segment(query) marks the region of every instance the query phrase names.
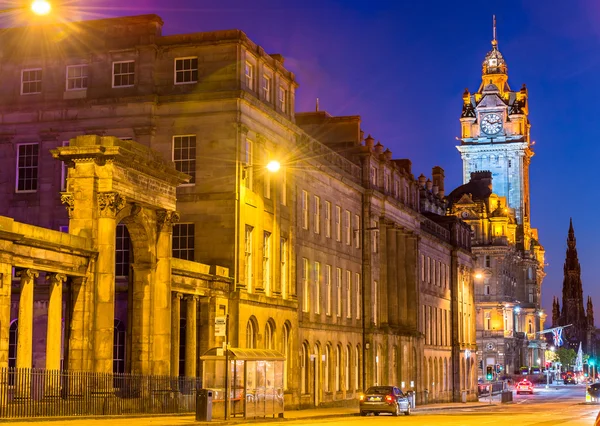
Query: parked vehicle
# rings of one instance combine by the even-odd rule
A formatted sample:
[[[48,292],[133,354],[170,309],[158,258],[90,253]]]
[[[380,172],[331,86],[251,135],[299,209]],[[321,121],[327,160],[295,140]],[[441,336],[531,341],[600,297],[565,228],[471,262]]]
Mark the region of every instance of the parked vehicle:
[[[376,415],[383,413],[389,413],[397,417],[401,412],[408,416],[411,410],[408,398],[398,387],[392,386],[374,386],[367,389],[365,393],[360,395],[359,400],[360,415],[365,416],[369,413]]]
[[[565,377],[563,382],[565,385],[568,384],[577,384],[577,379],[576,381],[575,377],[569,375]]]

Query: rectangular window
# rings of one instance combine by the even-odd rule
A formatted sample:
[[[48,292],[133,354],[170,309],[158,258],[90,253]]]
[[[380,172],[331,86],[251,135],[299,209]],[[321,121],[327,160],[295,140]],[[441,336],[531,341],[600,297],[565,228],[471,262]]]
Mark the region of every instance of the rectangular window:
[[[281,182],[281,205],[286,206],[287,204],[287,180],[285,170],[281,169],[283,170],[280,170]]]
[[[491,257],[489,255],[485,255],[484,257],[485,261],[485,266],[486,268],[490,268],[491,266]]]
[[[331,315],[332,303],[332,272],[331,265],[326,265],[326,315]]]
[[[73,65],[71,66],[67,66],[66,71],[66,91],[76,90],[80,90],[88,88],[88,65]]]
[[[359,215],[355,215],[354,236],[354,244],[355,248],[360,248],[360,237],[361,233],[360,226],[360,217]]]
[[[280,86],[279,89],[279,94],[278,98],[279,102],[279,107],[282,113],[287,111],[287,92],[284,88]]]
[[[431,284],[431,259],[428,255],[427,260],[426,272],[427,276],[427,283],[430,284]]]
[[[265,294],[269,296],[271,295],[271,239],[271,233],[267,232],[264,232],[263,241],[263,283]]]
[[[113,62],[113,77],[112,81],[113,83],[112,88],[120,87],[129,87],[135,85],[135,61],[123,61],[121,62]]]
[[[352,275],[351,271],[346,270],[346,306],[347,310],[346,315],[347,318],[351,318],[352,316]]]
[[[399,181],[398,180],[394,180],[394,197],[397,199],[401,198],[400,197],[399,185]]]
[[[175,61],[174,80],[175,84],[183,84],[196,83],[198,80],[198,57],[186,57],[184,58],[176,58]]]
[[[252,257],[253,251],[253,227],[246,224],[245,229],[245,242],[244,246],[245,250],[245,277],[247,292],[250,293],[253,291],[253,270],[252,266],[253,261]]]
[[[245,64],[245,76],[246,84],[247,88],[253,91],[254,91],[254,67],[251,63],[247,62]]]
[[[377,281],[373,281],[373,324],[376,325],[378,324],[379,306],[379,294],[378,283]]]
[[[192,176],[188,184],[195,184],[196,168],[196,135],[182,135],[173,137],[173,161],[177,170]]]
[[[378,222],[373,222],[373,224],[372,228],[375,228],[372,230],[373,240],[372,238],[373,244],[373,253],[378,253],[379,249],[379,231],[378,226],[379,226]]]
[[[195,225],[192,223],[181,223],[173,225],[172,242],[172,247],[173,257],[175,258],[194,261],[194,251]]]
[[[331,220],[332,220],[331,211],[331,204],[328,200],[325,203],[325,213],[326,237],[329,238],[331,237],[331,229],[332,225]]]
[[[371,166],[370,171],[371,184],[376,187],[377,185],[377,169],[375,166]]]
[[[303,258],[302,270],[302,277],[303,299],[302,308],[303,312],[309,312],[310,295],[309,294],[309,270],[308,272],[309,266],[308,259]]]
[[[346,245],[350,245],[352,244],[351,231],[351,215],[350,211],[346,210],[345,213],[345,221],[344,225],[345,227]]]
[[[287,261],[288,253],[288,243],[286,238],[280,238],[280,270],[281,278],[280,276],[281,293],[283,298],[287,300],[288,294],[288,265]]]
[[[361,317],[362,303],[362,296],[361,277],[359,273],[355,273],[355,279],[356,301],[356,319],[360,319]]]
[[[250,139],[246,139],[245,144],[245,156],[244,173],[245,185],[247,189],[252,190],[253,188],[253,143]]]
[[[337,317],[341,317],[342,313],[342,269],[340,268],[336,268],[336,313]]]
[[[38,176],[39,144],[36,143],[32,144],[24,144],[18,145],[17,172],[16,186],[17,192],[32,192],[38,190]]]
[[[421,254],[420,258],[421,260],[421,281],[424,282],[425,282],[425,258],[424,254]]]
[[[41,93],[42,89],[42,68],[36,69],[28,69],[22,70],[21,77],[21,95],[30,94],[34,94]]]
[[[484,295],[490,295],[490,286],[486,284],[485,286],[484,284]]]
[[[336,241],[340,242],[341,240],[341,208],[340,206],[336,206],[335,224],[336,230]]]
[[[115,267],[115,277],[126,277],[129,275],[130,253],[130,237],[127,228],[123,223],[116,226]]]
[[[302,228],[304,229],[308,229],[308,192],[304,190],[302,192]]]
[[[262,88],[263,95],[263,99],[268,102],[272,102],[271,97],[271,78],[266,75],[263,75]]]
[[[67,164],[66,162],[62,162],[61,167],[61,191],[66,191],[67,187],[67,181],[68,171]],[[63,141],[61,146],[68,146],[69,142],[67,141]]]
[[[320,271],[320,262],[315,262],[314,276],[315,296],[315,312],[316,314],[320,314],[320,302],[321,304],[320,295],[321,288]]]
[[[320,197],[315,195],[314,198],[314,231],[316,234],[320,234],[321,224],[321,219],[320,212],[321,206],[320,201]]]
[[[491,330],[491,311],[484,311],[484,330]]]

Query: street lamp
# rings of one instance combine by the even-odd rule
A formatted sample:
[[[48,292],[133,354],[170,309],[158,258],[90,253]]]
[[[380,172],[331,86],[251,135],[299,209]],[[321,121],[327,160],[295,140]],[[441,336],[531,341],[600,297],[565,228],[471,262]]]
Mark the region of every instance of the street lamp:
[[[269,162],[266,167],[268,171],[273,172],[278,172],[281,166],[279,162],[275,160],[273,160]]]
[[[31,10],[34,14],[39,15],[45,15],[49,14],[52,8],[50,3],[46,0],[34,0],[31,5]]]

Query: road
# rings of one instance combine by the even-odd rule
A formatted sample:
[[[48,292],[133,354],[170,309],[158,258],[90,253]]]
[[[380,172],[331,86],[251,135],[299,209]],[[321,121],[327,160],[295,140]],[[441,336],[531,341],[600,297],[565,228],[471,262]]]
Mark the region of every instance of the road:
[[[495,405],[478,408],[470,408],[441,411],[416,412],[408,416],[393,417],[387,416],[349,417],[319,420],[311,420],[310,425],[315,426],[322,426],[395,425],[408,426],[412,425],[427,426],[443,425],[452,426],[474,426],[497,425],[524,426],[550,426],[554,425],[575,426],[591,426],[600,408],[600,405],[585,404],[585,386],[562,386],[557,388],[536,388],[536,392],[532,395],[514,395],[514,402],[509,404]],[[290,425],[291,421],[283,422],[270,422],[261,423],[254,423],[254,425]]]

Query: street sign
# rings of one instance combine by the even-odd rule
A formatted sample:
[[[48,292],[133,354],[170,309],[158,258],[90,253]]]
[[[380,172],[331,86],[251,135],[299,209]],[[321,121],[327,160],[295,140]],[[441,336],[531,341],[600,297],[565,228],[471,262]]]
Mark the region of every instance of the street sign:
[[[226,316],[219,316],[215,317],[215,337],[225,337],[226,335]]]

